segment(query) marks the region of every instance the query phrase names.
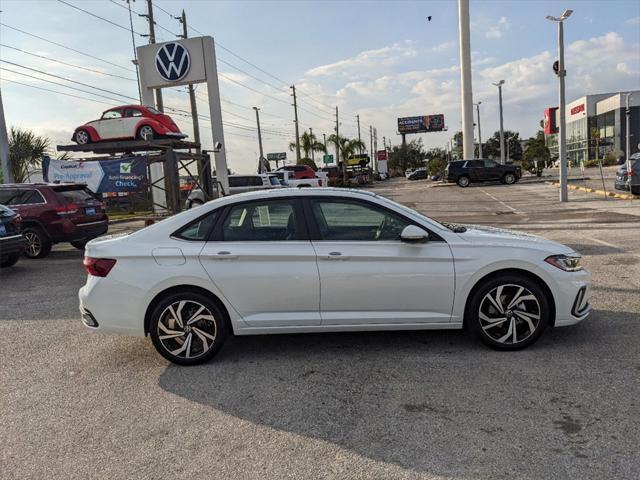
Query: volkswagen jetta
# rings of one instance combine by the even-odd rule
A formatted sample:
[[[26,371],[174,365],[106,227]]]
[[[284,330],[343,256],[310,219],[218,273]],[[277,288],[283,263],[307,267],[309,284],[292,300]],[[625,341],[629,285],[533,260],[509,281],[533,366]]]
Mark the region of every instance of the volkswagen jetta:
[[[370,192],[335,189],[282,189],[241,194],[212,201],[199,208],[185,212],[131,234],[100,238],[87,243],[84,264],[88,273],[86,285],[79,291],[81,316],[86,326],[96,331],[149,337],[160,354],[177,364],[196,364],[208,360],[220,349],[228,335],[311,332],[447,329],[469,328],[488,346],[502,350],[515,350],[534,343],[547,327],[572,325],[586,318],[591,309],[588,300],[590,274],[580,266],[580,256],[570,248],[539,237],[495,228],[442,224],[404,206]]]

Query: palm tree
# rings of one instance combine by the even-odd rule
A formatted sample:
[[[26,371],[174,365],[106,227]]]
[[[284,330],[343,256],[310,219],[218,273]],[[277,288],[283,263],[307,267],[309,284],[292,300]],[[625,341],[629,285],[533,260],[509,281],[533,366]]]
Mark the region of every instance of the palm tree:
[[[9,140],[9,167],[15,183],[22,183],[27,180],[29,173],[29,169],[37,166],[41,164],[42,157],[48,152],[50,146],[50,142],[49,138],[42,136],[38,136],[32,131],[11,126]]]
[[[350,139],[346,137],[340,136],[339,137],[334,134],[329,136],[328,141],[333,144],[338,148],[342,162],[343,179],[346,183],[347,176],[345,159],[348,159],[355,154],[364,150],[366,150],[366,145],[361,141],[357,139]]]
[[[304,132],[300,137],[300,147],[304,153],[304,158],[309,158],[312,152],[326,152],[326,149],[323,143],[318,141],[315,134]],[[292,141],[289,145],[289,148],[292,152],[296,150],[296,143]]]

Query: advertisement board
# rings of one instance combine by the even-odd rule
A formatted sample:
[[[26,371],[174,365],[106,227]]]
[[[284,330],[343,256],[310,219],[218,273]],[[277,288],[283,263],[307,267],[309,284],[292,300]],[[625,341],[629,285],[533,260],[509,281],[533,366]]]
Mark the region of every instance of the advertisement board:
[[[377,160],[379,161],[383,161],[388,159],[387,154],[387,150],[379,150],[377,153]]]
[[[75,161],[57,160],[46,157],[42,163],[44,181],[48,182],[73,183],[86,183],[89,189],[96,193],[115,192],[137,192],[146,190],[148,185],[146,162],[144,157],[124,157],[116,159],[102,160],[83,160]]]
[[[543,124],[544,134],[548,135],[553,134],[558,132],[558,128],[556,124],[556,113],[559,107],[549,107],[544,110],[544,119]]]
[[[437,114],[433,115],[429,115],[397,118],[398,126],[398,133],[420,133],[440,131],[444,130],[445,126],[443,114]]]

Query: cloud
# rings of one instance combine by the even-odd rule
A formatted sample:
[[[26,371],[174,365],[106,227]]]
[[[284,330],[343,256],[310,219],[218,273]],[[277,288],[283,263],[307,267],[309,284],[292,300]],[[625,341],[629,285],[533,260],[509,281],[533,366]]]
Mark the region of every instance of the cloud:
[[[640,25],[640,16],[636,16],[625,21],[625,24],[632,25]]]
[[[318,76],[327,76],[339,73],[345,75],[354,70],[365,69],[376,66],[391,66],[399,63],[402,58],[414,58],[418,52],[407,44],[401,44],[395,43],[395,44],[377,49],[363,51],[352,57],[338,61],[334,63],[324,65],[308,70],[305,74],[313,77]]]
[[[511,24],[510,24],[505,16],[501,16],[498,21],[497,24],[490,26],[485,34],[486,38],[493,39],[501,39],[505,32],[510,29]]]
[[[432,51],[440,53],[443,52],[447,51],[457,46],[457,42],[453,41],[447,41],[449,42],[444,42],[435,46],[431,48]]]

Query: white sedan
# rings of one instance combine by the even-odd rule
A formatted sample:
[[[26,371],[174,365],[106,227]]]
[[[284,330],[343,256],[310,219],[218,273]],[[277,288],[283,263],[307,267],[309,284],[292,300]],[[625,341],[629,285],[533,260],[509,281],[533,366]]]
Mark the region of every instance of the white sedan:
[[[79,293],[81,317],[86,326],[95,331],[150,337],[159,353],[174,363],[190,365],[208,361],[221,347],[228,335],[313,332],[448,329],[470,328],[488,346],[502,350],[515,350],[535,343],[546,327],[572,325],[586,318],[591,309],[588,300],[590,274],[579,265],[580,256],[569,247],[538,237],[494,228],[441,224],[401,205],[370,192],[339,189],[284,189],[246,193],[214,200],[197,209],[187,211],[128,235],[97,239],[87,243],[84,263],[89,275]]]

